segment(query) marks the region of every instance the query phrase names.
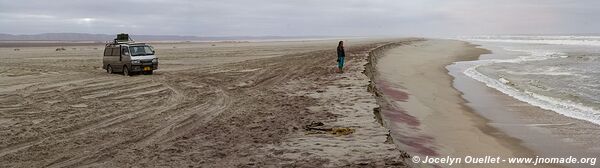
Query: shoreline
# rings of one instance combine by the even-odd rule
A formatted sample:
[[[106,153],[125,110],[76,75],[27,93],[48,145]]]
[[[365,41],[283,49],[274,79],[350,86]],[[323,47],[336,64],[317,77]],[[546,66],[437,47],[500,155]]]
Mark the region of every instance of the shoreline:
[[[594,130],[598,130],[600,126],[588,121],[564,116],[557,112],[544,109],[504,93],[463,73],[467,68],[468,70],[473,63],[468,62],[459,62],[448,67],[452,76],[458,78],[455,82],[454,86],[465,93],[463,97],[467,100],[471,102],[473,108],[479,113],[490,120],[489,124],[501,130],[511,136],[521,140],[522,145],[532,150],[538,155],[548,157],[564,157],[569,156],[582,157],[597,156],[600,149],[596,142],[598,135]],[[512,59],[506,51],[487,45],[482,46],[485,47],[494,48],[493,53],[484,56],[478,60],[485,61],[491,59]],[[570,165],[564,163],[563,167],[585,167],[591,165],[580,164]]]
[[[399,67],[411,66],[396,72],[405,79],[411,80],[387,81],[377,71],[369,73],[374,83],[373,89],[378,97],[378,103],[381,107],[384,121],[392,131],[402,132],[394,138],[400,149],[407,149],[411,155],[441,156],[484,155],[498,155],[504,157],[522,157],[533,156],[533,152],[519,144],[520,140],[511,137],[489,125],[489,121],[478,114],[466,105],[466,101],[461,97],[462,93],[458,92],[452,85],[454,78],[448,74],[448,70],[444,67],[457,61],[476,60],[481,54],[488,52],[462,41],[464,48],[472,48],[476,50],[464,53],[456,51],[461,56],[451,56],[441,61],[435,61],[428,58],[420,58],[416,60],[406,53],[402,61],[409,62],[414,65],[406,64],[394,65]],[[403,52],[413,52],[412,55],[424,56],[423,53],[413,53],[422,48],[403,49]],[[417,63],[421,66],[434,64],[429,69],[414,67]],[[435,96],[429,95],[428,89],[438,90]],[[373,62],[382,61],[380,56],[371,58]],[[412,76],[408,73],[419,74],[426,77]],[[444,114],[441,109],[451,112],[452,115]],[[433,40],[428,38],[425,43]],[[435,101],[442,104],[437,106]],[[388,94],[381,94],[382,90]],[[389,58],[383,61],[390,62]],[[414,144],[415,140],[421,143]],[[430,64],[426,61],[436,62]],[[389,57],[389,52],[384,58]],[[370,69],[382,69],[380,67]],[[439,82],[440,78],[445,82]],[[435,117],[441,115],[446,117]],[[477,139],[470,139],[477,136]],[[420,132],[415,134],[410,132]]]

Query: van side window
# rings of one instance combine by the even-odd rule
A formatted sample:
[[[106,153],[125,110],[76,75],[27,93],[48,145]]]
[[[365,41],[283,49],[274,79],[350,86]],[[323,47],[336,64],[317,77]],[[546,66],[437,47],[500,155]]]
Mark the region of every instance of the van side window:
[[[112,53],[112,48],[108,47],[106,47],[104,51],[104,56],[110,56]]]
[[[110,55],[115,56],[120,56],[120,48],[116,47],[112,48],[112,54]]]
[[[121,54],[126,55],[130,54],[129,53],[129,48],[127,47],[122,46],[121,49]]]

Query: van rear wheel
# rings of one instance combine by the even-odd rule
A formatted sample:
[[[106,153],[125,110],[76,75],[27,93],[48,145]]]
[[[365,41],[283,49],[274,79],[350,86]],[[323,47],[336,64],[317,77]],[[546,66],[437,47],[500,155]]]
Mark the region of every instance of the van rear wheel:
[[[131,75],[128,68],[126,67],[128,66],[123,66],[123,75],[128,76],[130,76]]]
[[[112,74],[114,73],[112,68],[109,64],[107,67],[107,73]]]

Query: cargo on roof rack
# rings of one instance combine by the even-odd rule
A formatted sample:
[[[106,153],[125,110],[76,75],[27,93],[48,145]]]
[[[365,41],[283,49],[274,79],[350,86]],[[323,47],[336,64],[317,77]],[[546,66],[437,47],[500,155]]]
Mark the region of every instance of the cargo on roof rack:
[[[123,41],[130,41],[130,40],[132,41],[128,34],[122,33],[121,34],[117,34],[117,38],[115,40],[120,42]]]
[[[130,35],[125,33],[121,33],[116,35],[118,36],[111,42],[107,42],[107,45],[118,44],[133,44],[136,42],[129,36]]]

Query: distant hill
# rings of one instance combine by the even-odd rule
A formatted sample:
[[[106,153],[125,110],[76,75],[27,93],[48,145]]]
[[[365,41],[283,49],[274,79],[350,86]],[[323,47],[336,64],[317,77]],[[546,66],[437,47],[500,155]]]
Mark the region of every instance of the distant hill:
[[[1,34],[0,32],[0,41],[94,41],[103,42],[113,40],[117,35],[97,34],[75,33],[48,33],[28,35],[23,35]],[[297,37],[289,36],[234,36],[212,37],[187,36],[171,35],[140,35],[130,34],[133,39],[137,41],[211,41],[234,40],[259,40],[282,39],[289,39],[312,38],[322,38],[324,37],[310,36]]]

